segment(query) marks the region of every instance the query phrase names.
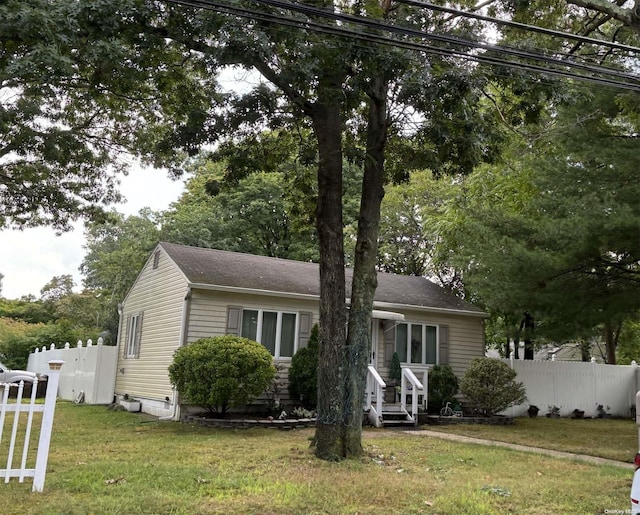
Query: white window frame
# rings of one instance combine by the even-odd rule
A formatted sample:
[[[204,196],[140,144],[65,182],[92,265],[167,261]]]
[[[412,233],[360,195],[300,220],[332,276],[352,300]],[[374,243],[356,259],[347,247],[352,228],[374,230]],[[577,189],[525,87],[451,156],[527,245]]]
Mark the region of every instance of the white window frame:
[[[396,325],[396,335],[394,341],[394,350],[397,350],[398,341],[397,332],[397,328],[401,325],[405,325],[407,328],[407,337],[406,346],[407,352],[406,361],[401,362],[409,366],[414,365],[418,366],[419,365],[432,366],[439,363],[440,357],[440,343],[439,326],[436,324],[404,322],[398,322]],[[412,328],[415,326],[421,326],[422,350],[421,360],[418,362],[411,362],[411,342]],[[434,327],[436,331],[436,350],[435,363],[426,363],[427,359],[427,327]]]
[[[126,358],[134,358],[138,357],[139,353],[141,331],[140,330],[140,325],[142,318],[142,314],[133,314],[129,316],[127,331],[127,335]]]
[[[292,311],[285,311],[255,308],[251,308],[243,307],[242,312],[243,319],[246,311],[258,312],[256,332],[256,341],[262,344],[262,335],[263,317],[264,313],[276,313],[277,317],[276,324],[276,328],[275,347],[273,357],[280,360],[291,360],[292,357],[298,350],[299,330],[299,313]],[[282,320],[284,314],[295,315],[294,330],[294,338],[292,356],[286,356],[280,356],[282,331]],[[242,333],[242,323],[240,328],[241,336],[245,337]]]

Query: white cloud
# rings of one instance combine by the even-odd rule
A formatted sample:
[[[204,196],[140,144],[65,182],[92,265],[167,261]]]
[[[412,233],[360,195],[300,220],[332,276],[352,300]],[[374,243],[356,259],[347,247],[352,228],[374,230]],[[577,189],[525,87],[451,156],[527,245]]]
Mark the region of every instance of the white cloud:
[[[21,230],[0,230],[0,273],[4,275],[0,295],[6,298],[14,299],[31,294],[39,298],[40,290],[52,277],[68,274],[72,275],[77,286],[81,286],[81,277],[78,269],[84,256],[84,236],[82,223],[76,223],[72,232],[57,236],[52,229],[44,227]],[[172,181],[164,171],[134,167],[128,176],[122,178],[121,191],[128,200],[124,205],[116,206],[117,210],[127,215],[135,214],[144,207],[160,210],[166,209],[171,202],[176,201],[184,188],[184,181]]]

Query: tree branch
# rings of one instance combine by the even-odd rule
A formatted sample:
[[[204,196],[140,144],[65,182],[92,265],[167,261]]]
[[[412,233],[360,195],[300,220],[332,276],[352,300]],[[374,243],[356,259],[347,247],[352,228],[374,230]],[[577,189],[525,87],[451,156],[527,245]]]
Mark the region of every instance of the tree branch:
[[[633,9],[626,9],[618,5],[607,0],[567,0],[568,3],[581,7],[601,12],[608,15],[624,24],[640,35],[640,0],[636,0]]]
[[[249,60],[249,64],[255,68],[262,75],[273,84],[284,92],[285,95],[307,115],[312,115],[313,104],[304,98],[305,97],[296,90],[262,60],[252,57]]]

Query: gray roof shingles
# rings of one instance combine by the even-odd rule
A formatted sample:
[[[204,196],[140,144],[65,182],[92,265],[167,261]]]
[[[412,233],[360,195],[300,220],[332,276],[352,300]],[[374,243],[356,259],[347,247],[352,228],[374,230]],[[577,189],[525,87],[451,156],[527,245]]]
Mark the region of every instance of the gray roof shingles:
[[[200,248],[161,242],[161,246],[184,274],[189,282],[196,285],[218,286],[295,294],[319,296],[319,264],[212,249]],[[408,276],[379,272],[375,301],[386,303],[448,310],[463,311],[483,315],[482,310],[460,299],[443,288],[422,277]],[[350,289],[352,270],[347,268],[347,290]]]

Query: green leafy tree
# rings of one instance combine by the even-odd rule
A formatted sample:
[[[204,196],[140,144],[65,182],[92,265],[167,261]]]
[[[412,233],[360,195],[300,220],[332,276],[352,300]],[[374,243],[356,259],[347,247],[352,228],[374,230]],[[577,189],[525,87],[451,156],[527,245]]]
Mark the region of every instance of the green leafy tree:
[[[490,309],[503,315],[516,330],[512,332],[514,341],[531,339],[531,327],[526,322],[526,316],[536,320],[536,334],[558,341],[583,337],[599,329],[607,348],[607,363],[615,363],[615,347],[624,320],[635,315],[640,307],[639,273],[640,243],[635,236],[640,230],[638,158],[632,120],[618,104],[615,92],[599,89],[586,99],[583,94],[559,107],[550,127],[529,150],[519,145],[519,153],[500,167],[485,167],[470,177],[451,216],[453,230],[448,235],[448,247],[457,251],[453,258],[464,271],[465,283]]]
[[[80,267],[83,277],[83,282],[89,296],[93,296],[91,303],[95,308],[96,322],[114,338],[118,330],[118,318],[117,306],[125,297],[150,254],[159,241],[159,232],[157,214],[143,208],[137,216],[126,217],[121,214],[112,212],[107,219],[102,222],[88,223],[86,230],[86,253]]]
[[[640,321],[637,316],[635,319],[627,319],[623,325],[620,335],[618,346],[618,364],[630,364],[633,360],[640,364]]]
[[[172,363],[169,367],[169,376],[172,383],[181,395],[184,402],[200,406],[213,413],[224,415],[229,408],[238,408],[246,406],[269,386],[276,374],[271,355],[265,347],[254,341],[230,335],[217,337],[203,338],[177,350]]]
[[[165,241],[283,258],[307,260],[311,258],[317,259],[317,239],[311,224],[299,224],[294,228],[292,217],[292,193],[286,176],[279,172],[256,172],[234,182],[226,180],[222,173],[214,171],[209,164],[196,168],[194,177],[187,182],[187,192],[162,217],[161,238]]]
[[[399,136],[407,112],[424,114],[429,121],[415,137],[434,143],[426,154],[436,168],[447,169],[452,157],[466,170],[493,148],[488,139],[474,136],[489,125],[479,118],[473,122],[477,95],[472,86],[473,68],[464,69],[436,56],[427,70],[421,55],[372,43],[364,53],[360,41],[309,31],[304,23],[299,30],[282,31],[278,25],[248,23],[237,15],[136,0],[84,4],[69,0],[54,3],[41,0],[27,3],[11,2],[3,7],[1,33],[5,47],[16,49],[3,55],[3,73],[10,87],[16,87],[16,103],[8,106],[8,125],[19,131],[25,126],[35,135],[31,140],[50,143],[24,154],[41,158],[18,163],[8,176],[14,179],[3,202],[3,224],[49,223],[64,230],[73,216],[96,213],[96,201],[111,200],[113,178],[106,165],[125,147],[159,165],[175,166],[180,150],[193,153],[202,145],[269,127],[290,126],[310,130],[317,155],[317,230],[322,281],[319,389],[328,395],[320,395],[317,454],[328,459],[361,454],[361,419],[356,401],[364,383],[371,307],[375,288],[378,220],[385,179],[384,163],[387,140]],[[344,148],[364,169],[355,255],[349,330],[346,321],[342,196]],[[217,87],[217,73],[229,64],[258,72],[266,81],[241,94],[226,94]],[[345,10],[379,19],[393,17],[431,30],[443,21],[406,12],[384,10],[374,1]],[[50,187],[40,198],[59,200],[50,204],[25,202],[22,188],[34,189],[42,184]],[[19,119],[26,104],[33,110],[29,119]],[[70,139],[71,155],[56,142]],[[345,7],[326,2],[321,7],[343,11]],[[71,178],[59,181],[56,166]],[[393,92],[397,105],[392,109],[388,102]],[[468,31],[467,22],[453,29]],[[279,18],[280,10],[264,7]],[[343,399],[353,399],[354,406],[346,406]],[[230,38],[220,38],[222,26]],[[64,186],[73,185],[74,196]],[[53,147],[54,156],[43,152]],[[41,31],[51,25],[55,30]]]
[[[58,348],[62,348],[67,342],[74,346],[79,339],[85,342],[90,338],[97,342],[97,332],[82,328],[74,327],[66,321],[57,321],[52,323],[42,324],[25,324],[20,331],[11,330],[7,331],[0,330],[0,360],[10,368],[23,369],[27,367],[29,354],[37,348],[49,348],[52,343]]]
[[[286,131],[264,131],[258,137],[250,136],[207,157],[192,162],[187,168],[191,176],[180,199],[162,214],[160,239],[176,243],[306,261],[318,261],[319,255],[314,206],[317,199],[317,186],[311,165],[316,159],[313,153],[302,164],[295,152],[299,149]],[[344,162],[344,217],[346,226],[345,247],[349,256],[353,255],[354,239],[359,203],[359,193],[362,176],[360,167]]]
[[[2,199],[4,223],[50,223],[61,228],[77,213],[95,214],[95,201],[107,200],[112,191],[107,165],[125,147],[161,166],[176,167],[183,151],[193,153],[204,145],[284,126],[310,130],[317,157],[316,223],[321,281],[319,356],[319,410],[316,454],[325,459],[362,455],[360,394],[363,390],[368,356],[370,316],[375,288],[379,215],[385,180],[406,175],[411,168],[430,168],[436,173],[469,173],[478,162],[495,159],[503,134],[495,122],[504,116],[491,100],[482,101],[490,83],[486,73],[465,58],[419,53],[372,40],[373,29],[352,25],[358,37],[333,35],[344,28],[346,22],[326,18],[331,14],[351,14],[431,33],[467,36],[478,28],[475,21],[402,5],[394,6],[371,1],[350,5],[327,0],[317,4],[289,4],[294,31],[267,20],[283,21],[282,9],[261,5],[261,19],[247,22],[242,10],[230,13],[141,0],[90,2],[36,0],[3,4],[1,35],[4,46],[13,50],[2,55],[5,84],[17,88],[16,105],[10,104],[8,125],[17,131],[51,127],[56,133],[46,140],[56,153],[33,162],[54,163],[45,171],[21,162],[21,173],[4,174],[12,178],[9,199]],[[342,198],[344,157],[359,164],[364,171],[353,262],[354,269],[349,320],[347,328]],[[232,65],[259,73],[264,80],[242,92],[226,93],[217,86],[218,72]],[[59,199],[50,210],[24,201],[20,187],[36,188],[51,176],[55,189],[45,192],[44,200]],[[63,182],[54,167],[87,152],[87,159],[72,159],[72,163],[91,163],[83,171],[63,169],[72,178]],[[546,79],[535,86],[516,76],[524,85],[520,94],[528,100],[547,88]],[[60,131],[79,136],[71,154],[59,149]],[[73,198],[63,189],[77,177],[80,183]],[[24,122],[19,104],[36,112]],[[326,25],[321,34],[312,30],[318,18]],[[504,92],[511,77],[505,77],[497,89]],[[84,180],[96,190],[86,193]],[[535,117],[535,107],[526,114]]]
[[[318,358],[318,327],[316,323],[313,327],[306,347],[299,349],[292,358],[289,370],[289,391],[293,402],[301,401],[306,409],[315,409],[317,402],[317,380]]]
[[[71,275],[68,274],[60,276],[55,276],[40,290],[41,298],[43,301],[55,304],[65,297],[72,294],[75,284]]]
[[[517,373],[502,361],[490,358],[475,358],[465,373],[460,384],[460,391],[472,406],[486,416],[492,416],[512,406],[523,403],[526,399],[526,391],[523,383],[515,381]]]
[[[19,369],[25,369],[29,354],[38,344],[32,336],[39,329],[43,327],[43,324],[37,324],[29,323],[19,319],[0,317],[0,361],[10,368]]]
[[[203,90],[215,91],[215,76],[195,73],[201,64],[184,56],[161,30],[164,9],[159,3],[128,0],[121,2],[88,2],[36,0],[32,2],[9,1],[0,5],[0,44],[4,50],[0,59],[0,86],[2,93],[0,116],[3,137],[0,143],[0,227],[50,225],[60,230],[67,230],[72,220],[83,216],[99,219],[103,206],[120,199],[116,178],[127,169],[126,161],[119,158],[124,151],[131,151],[159,165],[171,166],[180,158],[179,149],[189,152],[203,139],[202,116],[216,95],[204,95]]]
[[[39,347],[37,336],[32,335],[10,335],[4,338],[0,342],[0,361],[10,369],[26,370],[28,363],[28,358],[29,354]]]
[[[41,300],[36,300],[35,297],[22,297],[24,298],[13,300],[0,298],[0,316],[33,324],[50,322],[55,320],[54,305],[48,304]]]
[[[86,290],[80,293],[73,293],[60,299],[55,305],[55,314],[57,322],[63,322],[68,324],[79,331],[86,331],[86,335],[82,337],[83,340],[97,333],[102,336],[105,344],[115,344],[116,334],[108,332],[106,328],[109,322],[105,319],[108,314],[108,307],[105,303],[100,293],[96,293],[92,291]]]
[[[448,206],[459,190],[459,181],[449,177],[436,179],[430,171],[420,170],[410,174],[408,181],[388,187],[381,207],[381,218],[379,256],[379,265],[381,269],[392,273],[432,277],[442,285],[458,293],[462,293],[463,287],[459,271],[452,267],[447,255],[442,256],[438,254],[445,248],[440,244],[441,236],[439,228]]]

